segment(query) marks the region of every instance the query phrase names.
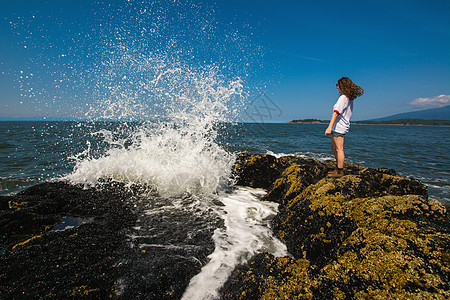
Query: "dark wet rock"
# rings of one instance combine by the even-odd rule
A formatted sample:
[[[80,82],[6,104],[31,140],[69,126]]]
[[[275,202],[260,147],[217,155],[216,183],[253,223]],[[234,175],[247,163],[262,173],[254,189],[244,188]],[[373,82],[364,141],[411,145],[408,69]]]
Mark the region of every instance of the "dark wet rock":
[[[223,221],[210,209],[206,208],[195,197],[173,198],[162,198],[155,195],[151,197],[141,197],[134,202],[140,208],[136,224],[129,232],[130,242],[136,254],[131,263],[130,272],[120,278],[120,282],[125,283],[129,289],[126,297],[145,299],[180,299],[191,278],[199,272],[202,266],[207,263],[207,256],[214,251],[215,245],[211,237],[215,229],[223,225]]]
[[[0,197],[0,248],[0,299],[49,297],[59,299],[83,296],[92,298],[179,299],[191,279],[207,261],[206,257],[215,249],[212,237],[214,229],[221,225],[221,220],[211,211],[200,209],[196,199],[191,197],[166,199],[153,194],[139,194],[114,183],[104,184],[101,189],[90,188],[86,189],[61,182],[38,185],[16,195]]]
[[[322,178],[305,186],[302,173],[292,157],[292,166],[286,165],[286,159],[279,163],[285,168],[275,182],[283,182],[282,192],[277,192],[277,198],[282,199],[279,213],[273,220],[273,232],[285,242],[292,257],[276,257],[267,253],[255,256],[246,264],[236,269],[222,290],[222,299],[365,299],[377,297],[381,299],[448,299],[450,295],[449,275],[450,271],[450,219],[445,207],[437,202],[427,200],[426,186],[417,180],[396,175],[395,171],[387,169],[370,169],[346,164],[346,176],[338,179]],[[254,165],[264,163],[259,156],[245,158]],[[277,158],[264,158],[271,163],[270,168],[276,170]],[[270,195],[278,184],[268,185]],[[242,174],[246,174],[245,170],[238,170]]]
[[[302,192],[302,190],[308,186],[317,182],[327,174],[328,166],[316,160],[291,156],[287,156],[276,158],[271,155],[247,154],[240,154],[235,167],[235,173],[237,177],[237,184],[257,188],[263,188],[269,191],[264,199],[282,204]]]
[[[277,160],[274,156],[268,155],[249,154],[241,153],[238,157],[235,167],[235,174],[237,178],[237,185],[248,186],[256,188],[261,188],[268,189],[278,177],[279,178],[285,167],[277,164]]]

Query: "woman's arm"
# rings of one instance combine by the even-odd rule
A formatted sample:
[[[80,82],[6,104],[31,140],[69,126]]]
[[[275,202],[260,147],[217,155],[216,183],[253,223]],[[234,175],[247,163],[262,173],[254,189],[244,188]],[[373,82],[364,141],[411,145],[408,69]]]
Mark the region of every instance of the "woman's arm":
[[[325,133],[325,135],[330,135],[332,130],[332,128],[335,122],[338,115],[337,112],[334,112],[331,118],[329,125],[326,130]]]

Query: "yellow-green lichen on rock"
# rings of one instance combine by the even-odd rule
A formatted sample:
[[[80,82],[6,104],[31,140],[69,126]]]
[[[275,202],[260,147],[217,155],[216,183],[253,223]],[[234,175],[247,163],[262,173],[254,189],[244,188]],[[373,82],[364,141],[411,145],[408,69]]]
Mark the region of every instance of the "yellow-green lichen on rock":
[[[305,299],[312,299],[314,295],[312,289],[316,287],[318,282],[310,277],[309,272],[309,261],[303,259],[295,260],[289,257],[275,257],[268,253],[257,254],[248,264],[239,266],[234,272],[223,288],[227,292],[222,294],[222,299],[291,299],[292,295]]]
[[[302,192],[304,188],[315,183],[325,176],[327,172],[327,165],[316,160],[293,156],[285,156],[278,158],[270,155],[250,154],[240,154],[234,168],[234,173],[237,180],[237,184],[247,186],[266,189],[268,192],[264,199],[277,202],[282,204]]]
[[[291,165],[286,165],[286,158],[282,170],[267,192],[282,199],[279,214],[273,219],[273,229],[276,235],[285,242],[292,257],[274,257],[269,254],[257,255],[248,264],[238,268],[247,272],[234,272],[222,291],[223,299],[238,299],[231,297],[230,290],[237,289],[245,297],[239,299],[405,299],[450,299],[449,273],[450,239],[449,216],[444,206],[427,198],[426,186],[418,180],[397,176],[393,170],[364,168],[352,165],[347,175],[337,179],[326,178],[324,174],[306,185],[304,176],[309,176],[303,166],[291,159]],[[252,278],[248,282],[243,278]],[[247,282],[246,286],[238,283]]]

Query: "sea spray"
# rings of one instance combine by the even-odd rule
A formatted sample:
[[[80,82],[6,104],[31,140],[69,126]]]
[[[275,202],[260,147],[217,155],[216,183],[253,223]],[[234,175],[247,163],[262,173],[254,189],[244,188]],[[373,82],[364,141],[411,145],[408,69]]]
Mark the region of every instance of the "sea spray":
[[[29,111],[50,119],[88,120],[145,121],[163,112],[159,109],[168,101],[154,87],[163,81],[162,89],[167,92],[164,78],[167,73],[186,70],[186,64],[192,71],[215,69],[229,79],[239,77],[246,81],[263,68],[262,63],[263,51],[260,45],[255,44],[255,30],[243,20],[223,20],[216,4],[196,1],[119,0],[114,2],[106,1],[92,1],[72,4],[56,3],[52,5],[35,5],[28,10],[8,17],[5,21],[10,24],[10,30],[20,55],[25,55],[24,64],[18,69],[11,69],[6,75],[16,80],[22,96],[22,106]],[[259,78],[252,83],[261,88],[263,79]]]
[[[185,193],[208,195],[217,192],[220,187],[228,182],[234,160],[234,154],[227,152],[216,143],[217,123],[230,120],[236,112],[239,101],[243,96],[241,80],[237,79],[226,84],[215,72],[203,72],[198,75],[189,70],[178,69],[172,72],[163,71],[154,83],[156,91],[165,91],[157,95],[167,99],[164,108],[164,116],[157,120],[142,123],[138,126],[129,126],[129,131],[118,137],[106,129],[92,133],[102,139],[108,146],[104,154],[95,159],[84,151],[82,156],[75,156],[76,164],[73,172],[64,178],[72,182],[95,185],[101,177],[133,184],[147,185],[155,189],[163,196],[173,196]],[[164,82],[164,89],[160,88]]]
[[[87,19],[75,34],[69,32],[64,44],[54,44],[60,39],[55,37],[66,22],[79,22],[79,20],[62,20],[56,17],[47,18],[54,13],[42,5],[29,17],[10,21],[12,32],[25,37],[21,45],[34,51],[30,62],[18,77],[23,94],[36,104],[56,111],[56,116],[98,122],[119,121],[120,134],[107,128],[98,131],[95,124],[91,126],[92,130],[86,137],[84,148],[70,155],[74,167],[72,172],[63,177],[71,182],[94,185],[102,178],[147,185],[165,195],[185,193],[213,194],[228,180],[234,155],[223,150],[216,142],[216,124],[237,120],[246,106],[249,92],[248,78],[253,67],[260,67],[261,49],[250,40],[249,26],[237,26],[236,22],[223,24],[216,19],[214,6],[193,1],[156,1],[128,0],[111,3],[94,2],[83,7]],[[39,37],[48,35],[49,43],[39,43]]]
[[[87,158],[77,162],[73,173],[64,177],[74,183],[81,183],[91,185],[95,185],[100,178],[108,178],[130,184],[146,185],[156,189],[163,196],[173,196],[185,193],[200,194],[210,194],[215,192],[221,185],[226,183],[230,175],[231,166],[235,157],[207,139],[202,139],[195,133],[175,129],[167,126],[162,133],[147,133],[142,129],[134,134],[140,136],[136,138],[141,140],[127,148],[123,146],[109,149],[102,157],[95,159]]]

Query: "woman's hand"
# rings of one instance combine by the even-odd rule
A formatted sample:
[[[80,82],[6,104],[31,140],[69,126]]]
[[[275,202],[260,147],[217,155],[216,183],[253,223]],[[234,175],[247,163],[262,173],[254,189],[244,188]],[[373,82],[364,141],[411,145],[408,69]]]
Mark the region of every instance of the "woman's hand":
[[[332,116],[328,127],[327,128],[325,132],[325,135],[330,135],[332,133],[332,129],[334,125],[334,124],[336,121],[338,115],[339,114],[335,111]]]

